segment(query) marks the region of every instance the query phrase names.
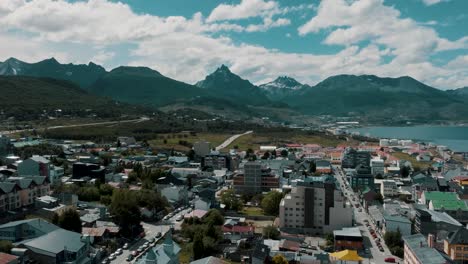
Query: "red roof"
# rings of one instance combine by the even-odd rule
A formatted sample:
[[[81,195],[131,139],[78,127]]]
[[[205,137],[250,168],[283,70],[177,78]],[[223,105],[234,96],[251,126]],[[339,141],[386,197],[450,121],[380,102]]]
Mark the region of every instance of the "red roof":
[[[451,179],[455,180],[453,181],[463,181],[468,180],[468,176],[457,176]]]
[[[231,227],[227,226],[223,226],[222,228],[223,232],[243,233],[247,233],[252,232],[252,234],[255,230],[255,227],[253,226],[240,226],[236,225]]]
[[[300,144],[286,144],[286,147],[291,148],[300,148],[303,146]]]
[[[0,252],[0,264],[8,264],[18,259],[18,257],[13,255]]]
[[[280,249],[285,249],[291,251],[298,251],[300,248],[300,243],[298,242],[293,241],[289,240],[282,240],[279,245]]]

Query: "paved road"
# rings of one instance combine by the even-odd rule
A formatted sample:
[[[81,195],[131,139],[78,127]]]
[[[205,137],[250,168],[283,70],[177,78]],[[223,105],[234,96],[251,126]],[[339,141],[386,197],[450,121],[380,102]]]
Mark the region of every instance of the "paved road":
[[[145,117],[140,117],[142,118],[128,120],[114,121],[97,122],[93,123],[77,124],[72,125],[56,126],[52,126],[44,128],[40,128],[41,130],[46,129],[50,130],[62,128],[84,127],[88,126],[105,125],[109,125],[123,123],[138,123],[149,120],[149,118]],[[5,135],[23,132],[29,132],[35,130],[33,129],[26,129],[22,130],[1,131],[0,130],[0,135]]]
[[[353,206],[353,214],[355,218],[356,225],[361,231],[363,235],[365,248],[370,250],[370,255],[364,256],[369,260],[362,263],[385,263],[384,259],[387,257],[394,257],[398,261],[403,262],[399,258],[391,254],[388,248],[385,244],[381,235],[377,233],[377,238],[379,238],[381,242],[382,247],[384,248],[384,252],[380,251],[376,243],[369,231],[369,227],[366,227],[365,220],[367,220],[370,224],[373,229],[376,230],[375,226],[373,226],[372,222],[368,214],[364,210],[358,211],[362,208],[362,204],[360,204],[358,195],[354,193],[346,179],[345,175],[339,166],[333,166],[335,177],[343,188],[342,188],[345,195],[350,202]],[[359,204],[359,208],[355,207]]]
[[[253,133],[253,131],[248,131],[242,134],[240,134],[234,135],[224,141],[223,143],[216,147],[217,152],[218,151],[227,147],[233,142],[240,137],[245,135]]]

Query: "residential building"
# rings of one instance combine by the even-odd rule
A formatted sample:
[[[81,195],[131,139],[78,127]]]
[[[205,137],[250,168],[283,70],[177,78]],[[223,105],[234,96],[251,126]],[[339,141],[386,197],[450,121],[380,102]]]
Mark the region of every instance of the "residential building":
[[[10,222],[2,225],[0,225],[0,240],[6,240],[15,243],[20,241],[33,239],[51,232],[60,228],[44,220],[39,218],[34,219],[30,219]]]
[[[331,152],[330,155],[330,162],[335,165],[341,165],[342,161],[343,153],[341,152]]]
[[[13,146],[12,145],[10,140],[11,139],[2,135],[0,135],[0,157],[4,157],[8,155],[11,151]]]
[[[425,204],[428,207],[430,202],[435,200],[440,201],[458,201],[459,199],[457,193],[452,192],[426,191],[421,195],[421,204]]]
[[[320,177],[315,177],[307,178],[303,181],[297,183],[297,187],[294,187],[291,192],[284,197],[280,204],[280,227],[285,230],[298,231],[309,234],[325,233],[345,227],[352,226],[352,208],[346,207],[345,198],[340,190],[336,189],[335,179],[330,176],[324,176]]]
[[[219,154],[215,155],[208,155],[203,157],[201,161],[201,167],[204,168],[208,167],[214,169],[212,170],[217,170],[226,169],[224,168],[230,169],[231,167],[231,157],[228,155]]]
[[[120,142],[121,146],[128,147],[126,146],[136,145],[137,142],[135,138],[134,137],[130,137],[122,136],[117,138],[117,142]]]
[[[404,264],[444,264],[448,263],[444,257],[439,251],[434,248],[430,246],[425,236],[421,234],[412,235],[403,237],[404,245]]]
[[[450,232],[454,231],[458,229],[463,226],[462,224],[452,217],[446,213],[442,212],[433,211],[428,209],[423,206],[417,206],[416,210],[415,221],[415,232],[420,233],[425,235],[432,234],[436,234],[440,230],[444,230]]]
[[[464,228],[460,228],[455,231],[450,233],[448,237],[444,241],[444,251],[450,258],[452,260],[456,263],[465,264],[468,259],[468,229]]]
[[[49,160],[41,156],[32,156],[32,157],[25,160],[18,164],[18,168],[17,171],[19,176],[43,176],[50,177],[51,171],[52,169],[53,171],[53,166]]]
[[[279,187],[279,177],[273,174],[270,168],[266,167],[262,163],[255,161],[244,163],[244,167],[243,171],[237,172],[233,179],[233,185],[236,192],[253,194],[270,191],[272,189]]]
[[[430,176],[427,176],[421,173],[412,177],[412,197],[413,201],[416,201],[421,198],[423,192],[428,191],[432,192],[433,191],[439,191],[439,187],[436,179]]]
[[[342,163],[342,168],[346,168],[353,169],[360,165],[366,166],[370,166],[370,164],[371,156],[369,152],[363,151],[356,151],[355,149],[349,148],[348,147],[343,154]]]
[[[140,259],[135,262],[135,264],[179,264],[179,256],[181,249],[179,245],[172,240],[172,236],[171,232],[168,232],[163,243],[150,248],[144,256]]]
[[[350,182],[351,188],[356,191],[361,191],[367,188],[372,189],[376,188],[375,187],[374,176],[371,174],[353,174],[351,177]]]
[[[211,144],[210,142],[202,141],[198,141],[193,144],[193,149],[196,155],[200,157],[204,157],[210,154],[211,150]]]
[[[11,211],[24,207],[33,205],[36,197],[47,195],[50,191],[50,184],[45,176],[33,176],[31,177],[10,177],[4,181],[0,182],[0,213]]]
[[[84,177],[90,177],[88,178],[99,179],[101,182],[105,182],[105,168],[102,166],[96,164],[88,163],[84,163],[78,162],[73,164],[72,169],[72,177],[75,179],[80,179]]]
[[[412,235],[411,234],[411,227],[412,223],[411,222],[408,218],[398,215],[388,215],[384,214],[383,217],[383,225],[382,227],[383,233],[390,232],[396,232],[399,230],[402,236]]]
[[[464,224],[468,223],[468,209],[467,200],[432,200],[429,204],[429,209],[441,212],[445,212],[451,216],[458,221]]]
[[[63,229],[59,228],[55,230],[33,239],[23,241],[16,244],[20,247],[28,249],[29,258],[35,260],[35,263],[44,264],[75,263],[85,264],[92,263],[90,258],[88,257],[90,248],[88,243],[81,240],[81,234]]]
[[[335,230],[333,231],[334,239],[334,247],[335,251],[345,250],[346,249],[359,250],[363,249],[364,244],[363,243],[363,237],[359,228],[357,227],[351,227],[349,228],[344,228],[340,230]]]
[[[332,172],[331,163],[329,161],[323,160],[318,160],[315,162],[316,166],[316,172],[319,173],[326,174],[330,174]]]
[[[375,176],[380,174],[382,177],[385,173],[384,160],[379,158],[373,158],[372,160],[371,158],[370,164],[371,170],[371,174]]]
[[[238,219],[230,218],[231,219],[226,219],[226,220],[222,227],[222,230],[224,238],[230,240],[232,244],[233,243],[237,243],[240,240],[246,238],[251,238],[255,236],[255,226],[246,224],[245,222],[245,218],[243,222]]]
[[[397,195],[398,195],[398,187],[395,181],[393,180],[382,180],[380,188],[380,192],[384,198],[393,197]]]
[[[190,262],[190,264],[226,264],[229,263],[219,258],[211,256],[210,256],[208,257],[207,257]]]

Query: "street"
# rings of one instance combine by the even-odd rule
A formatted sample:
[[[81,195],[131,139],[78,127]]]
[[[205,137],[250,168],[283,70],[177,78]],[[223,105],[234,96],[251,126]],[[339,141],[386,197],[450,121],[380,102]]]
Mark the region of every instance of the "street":
[[[346,179],[346,177],[340,167],[335,165],[333,169],[335,176],[339,183],[342,188],[343,193],[353,207],[353,213],[355,220],[355,225],[360,229],[363,236],[365,249],[369,249],[368,253],[369,255],[362,257],[368,258],[369,262],[367,263],[385,263],[384,259],[388,257],[394,257],[398,261],[402,261],[401,259],[391,254],[382,237],[377,231],[376,234],[378,239],[380,239],[380,242],[385,252],[381,252],[378,247],[375,238],[374,240],[366,224],[367,220],[369,224],[372,229],[376,230],[376,228],[373,224],[369,216],[362,207],[360,203],[358,195],[354,193]],[[358,208],[355,206],[358,205]]]
[[[252,133],[254,132],[252,131],[247,131],[246,133],[234,135],[224,141],[223,143],[216,147],[217,152],[218,151],[225,148],[231,144],[234,141],[238,138],[245,135]]]
[[[115,260],[109,262],[113,264],[129,263],[127,260],[128,255],[133,251],[135,251],[146,242],[149,242],[151,238],[156,238],[154,243],[153,243],[146,249],[130,262],[131,263],[134,263],[136,259],[138,259],[145,255],[147,250],[157,244],[159,240],[164,239],[165,234],[166,234],[172,226],[175,230],[179,230],[183,221],[177,221],[177,216],[187,214],[190,209],[186,208],[178,213],[173,214],[173,216],[166,220],[162,220],[156,223],[151,223],[141,222],[145,232],[145,237],[141,239],[135,243],[130,245],[128,249],[124,250],[122,254],[117,256]],[[162,236],[158,238],[155,237],[158,232],[161,232]]]

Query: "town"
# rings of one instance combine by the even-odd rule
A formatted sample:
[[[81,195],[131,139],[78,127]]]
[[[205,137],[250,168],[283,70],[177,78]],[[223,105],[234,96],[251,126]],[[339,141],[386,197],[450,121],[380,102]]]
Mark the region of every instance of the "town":
[[[0,263],[290,263],[465,263],[468,258],[468,173],[466,153],[457,153],[443,146],[409,140],[382,139],[378,142],[355,141],[329,146],[300,142],[275,145],[274,141],[254,149],[238,144],[257,132],[253,131],[227,136],[215,144],[192,132],[162,135],[158,140],[166,144],[176,138],[186,151],[172,148],[154,147],[148,140],[140,141],[131,136],[118,136],[112,141],[99,143],[80,140],[43,139],[39,136],[23,138],[8,134],[0,137]],[[189,139],[194,137],[198,140],[192,143]]]

